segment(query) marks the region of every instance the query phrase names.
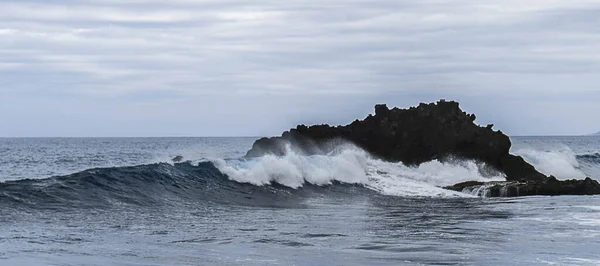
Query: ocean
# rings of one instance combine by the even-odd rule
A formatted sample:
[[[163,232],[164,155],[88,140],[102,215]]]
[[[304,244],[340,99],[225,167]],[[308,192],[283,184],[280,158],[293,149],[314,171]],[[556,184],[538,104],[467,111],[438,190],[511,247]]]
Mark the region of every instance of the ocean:
[[[573,196],[505,198],[490,198],[446,190],[441,187],[469,180],[503,180],[501,173],[482,173],[479,162],[459,160],[445,162],[433,161],[414,167],[380,161],[352,145],[344,144],[331,154],[307,156],[291,153],[283,157],[269,156],[249,159],[241,158],[257,138],[0,138],[0,265],[12,266],[49,265],[372,265],[600,265],[600,196]],[[600,180],[600,137],[512,137],[512,153],[520,155],[542,172],[563,179],[590,177]],[[170,160],[176,156],[184,156],[183,162],[175,163]]]

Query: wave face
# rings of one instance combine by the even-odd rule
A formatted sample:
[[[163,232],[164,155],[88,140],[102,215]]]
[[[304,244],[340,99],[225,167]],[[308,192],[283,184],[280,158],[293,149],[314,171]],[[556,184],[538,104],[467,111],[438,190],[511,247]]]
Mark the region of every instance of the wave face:
[[[600,177],[600,152],[594,152],[596,153],[584,154],[578,155],[576,156],[580,166],[580,168],[584,173],[588,173],[588,175],[595,177]]]
[[[201,162],[197,164],[187,162],[172,165],[165,163],[125,167],[91,169],[70,175],[43,179],[34,179],[11,181],[0,183],[0,205],[18,207],[26,207],[46,209],[77,208],[99,208],[115,206],[147,206],[158,207],[167,205],[194,204],[209,202],[227,204],[277,206],[284,203],[286,207],[292,207],[287,203],[294,202],[291,198],[303,196],[303,194],[292,195],[290,189],[280,186],[257,186],[231,181],[210,162]]]
[[[289,207],[299,203],[301,199],[333,195],[376,195],[414,197],[469,197],[470,195],[442,189],[441,187],[464,181],[476,180],[480,181],[505,180],[501,175],[481,175],[483,166],[471,161],[460,161],[449,163],[432,161],[417,167],[409,167],[399,163],[389,163],[375,159],[356,147],[344,146],[330,154],[307,156],[290,151],[285,157],[267,156],[249,159],[222,159],[174,164],[163,163],[135,166],[92,169],[69,175],[42,179],[29,179],[0,183],[0,204],[54,209],[59,208],[89,208],[119,205],[143,205],[154,206],[168,204],[211,202],[227,204],[283,206]]]

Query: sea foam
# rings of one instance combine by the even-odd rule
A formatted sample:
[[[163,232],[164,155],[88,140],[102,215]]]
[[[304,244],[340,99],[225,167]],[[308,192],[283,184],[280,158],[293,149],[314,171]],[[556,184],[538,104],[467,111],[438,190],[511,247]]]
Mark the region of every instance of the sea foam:
[[[234,159],[226,160],[220,159],[214,160],[216,167],[234,181],[253,184],[258,186],[276,183],[293,188],[298,188],[307,183],[320,186],[331,184],[335,181],[352,184],[360,184],[386,195],[403,196],[438,196],[442,197],[455,196],[465,197],[469,195],[444,189],[441,187],[467,181],[500,181],[505,180],[504,175],[482,176],[480,169],[482,165],[472,161],[455,161],[451,163],[441,162],[436,160],[424,163],[417,167],[407,166],[401,163],[391,163],[376,159],[363,150],[351,145],[343,145],[330,154],[305,156],[297,153],[288,148],[285,156],[268,155],[257,158]]]
[[[582,171],[580,163],[577,159],[577,155],[567,146],[562,147],[549,150],[523,149],[516,150],[514,153],[523,157],[527,162],[531,164],[539,171],[545,174],[554,176],[561,180],[578,178],[576,179],[586,178],[586,174]]]

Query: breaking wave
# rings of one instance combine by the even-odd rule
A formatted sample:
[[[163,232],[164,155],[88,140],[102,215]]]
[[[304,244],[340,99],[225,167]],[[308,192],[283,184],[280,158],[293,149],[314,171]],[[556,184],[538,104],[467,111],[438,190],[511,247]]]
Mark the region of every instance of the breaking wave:
[[[292,188],[298,188],[306,184],[321,186],[339,182],[349,184],[358,184],[386,195],[397,196],[465,196],[460,193],[443,189],[442,187],[466,181],[500,181],[506,179],[500,174],[489,176],[484,176],[481,171],[482,165],[472,161],[464,161],[444,163],[436,160],[424,163],[417,167],[410,167],[400,163],[391,163],[372,158],[368,153],[358,148],[349,146],[326,155],[304,156],[294,152],[289,147],[285,156],[277,156],[269,155],[257,158],[237,160],[218,160],[214,163],[221,171],[234,181],[259,185],[265,185],[276,183]]]
[[[547,150],[521,149],[514,151],[515,154],[523,157],[527,162],[531,164],[539,171],[545,174],[554,176],[561,180],[570,179],[579,179],[587,177],[597,177],[600,172],[600,153],[598,152],[593,153],[577,154],[568,147],[563,147]]]
[[[385,162],[374,158],[364,151],[353,146],[344,146],[329,154],[307,156],[288,151],[286,156],[275,156],[269,155],[257,158],[222,159],[171,164],[163,163],[124,167],[90,169],[74,174],[43,179],[27,179],[0,183],[0,205],[28,206],[38,208],[85,208],[118,205],[147,205],[152,206],[168,204],[214,202],[226,204],[259,205],[297,204],[302,199],[318,196],[343,195],[375,195],[409,197],[470,197],[470,195],[443,189],[442,187],[465,181],[480,181],[505,180],[501,174],[482,174],[485,166],[472,161],[459,161],[449,162],[431,161],[412,168],[399,163]]]

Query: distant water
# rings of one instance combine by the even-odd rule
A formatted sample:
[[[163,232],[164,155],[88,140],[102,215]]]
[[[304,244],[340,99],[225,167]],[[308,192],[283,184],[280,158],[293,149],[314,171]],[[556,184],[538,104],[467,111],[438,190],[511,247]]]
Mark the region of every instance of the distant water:
[[[573,196],[490,199],[444,190],[442,186],[468,180],[502,180],[500,173],[481,173],[479,162],[457,161],[451,163],[429,162],[416,168],[380,161],[349,145],[342,145],[336,152],[327,155],[307,156],[292,153],[284,157],[267,156],[253,159],[240,159],[256,140],[252,138],[49,138],[45,139],[0,139],[0,265],[431,265],[600,265],[600,196]],[[600,178],[600,137],[514,137],[512,152],[522,156],[544,173],[554,175],[561,179],[586,177]],[[187,162],[173,165],[169,159],[182,155]]]
[[[178,155],[194,159],[217,158],[236,158],[244,155],[247,149],[251,147],[256,138],[0,138],[0,181],[30,178],[43,178],[58,175],[65,175],[92,168],[105,167],[129,166],[162,162],[166,162]]]

